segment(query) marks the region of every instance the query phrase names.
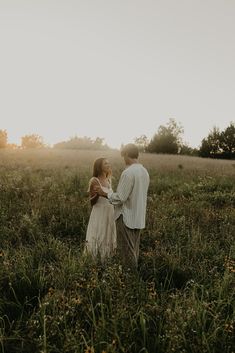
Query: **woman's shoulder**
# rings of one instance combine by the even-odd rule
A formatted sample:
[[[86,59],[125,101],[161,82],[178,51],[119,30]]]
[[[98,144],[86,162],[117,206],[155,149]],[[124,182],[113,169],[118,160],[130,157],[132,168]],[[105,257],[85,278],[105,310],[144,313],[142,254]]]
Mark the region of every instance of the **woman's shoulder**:
[[[88,192],[91,192],[95,186],[96,187],[98,185],[98,181],[97,178],[93,177],[89,180],[88,187]]]
[[[96,177],[92,177],[91,176],[90,181],[94,181],[98,182],[100,180]]]
[[[96,177],[92,177],[89,182],[90,185],[100,184],[100,182],[98,178]]]

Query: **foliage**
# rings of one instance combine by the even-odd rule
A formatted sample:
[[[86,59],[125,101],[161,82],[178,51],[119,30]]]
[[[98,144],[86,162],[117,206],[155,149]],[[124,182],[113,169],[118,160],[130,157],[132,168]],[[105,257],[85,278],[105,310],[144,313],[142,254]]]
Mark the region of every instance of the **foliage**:
[[[225,156],[231,158],[235,156],[235,125],[234,123],[230,123],[230,125],[223,131],[222,132],[220,138],[220,146]]]
[[[174,119],[170,119],[166,126],[161,125],[158,129],[158,132],[154,135],[149,144],[147,149],[149,152],[160,153],[177,154],[179,151],[181,143],[181,136],[179,136],[183,133],[183,129],[181,125],[177,123]]]
[[[202,141],[201,146],[199,150],[199,155],[203,157],[229,158],[230,159],[235,158],[235,127],[234,123],[230,123],[230,124],[225,130],[221,132],[218,128],[214,127],[212,131],[211,130],[206,139],[205,137]]]
[[[180,150],[179,154],[182,155],[197,156],[198,154],[198,150],[195,148],[190,147],[188,144],[183,144],[180,146]]]
[[[199,152],[202,157],[208,157],[212,156],[212,157],[221,152],[220,149],[220,132],[218,128],[214,127],[212,131],[208,134],[208,137],[203,139],[202,142]]]
[[[6,130],[0,130],[0,148],[3,148],[7,147],[7,141],[8,137],[7,132]]]
[[[148,139],[146,135],[142,135],[140,136],[135,138],[134,141],[134,142],[137,146],[140,152],[145,152],[149,143]]]
[[[12,143],[10,145],[8,142],[7,147],[9,149],[17,149],[20,147],[16,144]]]
[[[105,144],[104,143],[104,139],[99,137],[98,137],[94,140],[93,140],[89,137],[80,137],[76,136],[67,141],[61,142],[60,142],[54,145],[54,148],[66,149],[70,149],[93,150],[99,150],[108,149],[109,147]]]
[[[21,138],[21,147],[24,148],[40,148],[45,147],[42,137],[36,134],[32,134],[30,135],[26,135]]]

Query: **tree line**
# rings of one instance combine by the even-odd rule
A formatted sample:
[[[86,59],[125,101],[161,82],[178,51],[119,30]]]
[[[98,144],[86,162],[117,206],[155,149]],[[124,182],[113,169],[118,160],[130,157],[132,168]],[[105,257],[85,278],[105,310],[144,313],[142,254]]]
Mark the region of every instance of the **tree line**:
[[[145,134],[135,138],[134,141],[141,152],[175,154],[198,156],[210,158],[218,158],[235,159],[235,123],[231,122],[229,126],[222,131],[215,127],[209,132],[208,136],[202,139],[201,144],[199,148],[193,148],[183,142],[182,135],[184,131],[183,126],[175,121],[174,119],[170,119],[166,125],[160,125],[157,131],[149,141]],[[53,148],[60,149],[76,149],[101,150],[111,148],[106,144],[104,143],[104,139],[99,137],[92,139],[89,137],[81,137],[75,136],[66,141],[59,142],[54,145]],[[49,146],[45,144],[42,137],[36,134],[32,134],[26,135],[21,138],[21,145],[11,144],[8,143],[8,135],[6,130],[0,130],[0,148],[19,148],[23,149],[34,148],[44,148]]]
[[[210,158],[218,158],[235,159],[235,125],[232,121],[229,126],[222,131],[215,127],[209,132],[208,136],[202,139],[201,144],[199,148],[193,148],[183,142],[182,137],[184,130],[181,124],[178,124],[174,119],[170,119],[168,123],[164,126],[162,124],[149,142],[147,136],[143,135],[135,139],[135,143],[138,145],[140,150],[143,151],[153,153],[179,154],[184,155],[198,156]]]
[[[76,136],[71,138],[67,141],[63,141],[55,144],[52,148],[61,149],[83,149],[87,150],[91,149],[96,150],[109,149],[108,145],[104,143],[104,138],[96,137],[98,138],[92,139],[89,137],[80,137]],[[21,138],[21,145],[11,144],[8,143],[8,135],[6,130],[0,130],[0,148],[21,149],[33,149],[46,148],[50,148],[50,146],[44,143],[43,137],[36,134],[32,134],[26,135]]]

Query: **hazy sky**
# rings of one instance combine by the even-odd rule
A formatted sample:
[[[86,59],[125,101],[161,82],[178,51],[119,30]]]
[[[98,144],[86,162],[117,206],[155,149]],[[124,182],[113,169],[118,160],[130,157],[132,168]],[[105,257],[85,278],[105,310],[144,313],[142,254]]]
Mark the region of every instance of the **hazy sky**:
[[[20,137],[29,133],[38,133],[44,137],[45,142],[52,144],[76,135],[93,137],[97,136],[104,137],[109,145],[119,147],[122,142],[126,143],[143,134],[151,137],[161,124],[165,125],[170,118],[174,118],[184,126],[184,140],[192,146],[198,146],[201,140],[215,125],[222,129],[235,119],[235,0],[54,0],[0,0],[0,129],[7,129],[10,142],[20,143]]]

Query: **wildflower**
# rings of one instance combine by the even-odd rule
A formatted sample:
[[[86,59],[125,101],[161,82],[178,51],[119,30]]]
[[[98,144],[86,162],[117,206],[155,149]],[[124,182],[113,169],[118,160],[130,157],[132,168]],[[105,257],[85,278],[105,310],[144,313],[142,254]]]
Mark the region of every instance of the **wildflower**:
[[[116,341],[117,340],[113,339],[112,344],[114,347],[116,345]]]
[[[95,353],[94,347],[93,346],[91,347],[88,346],[85,351],[84,353]]]
[[[50,287],[48,291],[48,295],[51,296],[53,295],[55,290],[53,289],[55,288]]]
[[[231,259],[226,256],[225,258],[225,262],[224,265],[225,269],[226,269],[230,272],[235,273],[235,261]]]
[[[73,297],[72,302],[73,304],[77,305],[81,304],[81,299],[78,297],[74,298]]]
[[[4,262],[3,260],[3,264],[5,267],[9,267],[10,266],[10,262],[6,260]]]
[[[229,333],[233,333],[234,331],[233,332],[234,328],[233,323],[228,323],[230,324],[225,324],[225,331],[227,331]]]

